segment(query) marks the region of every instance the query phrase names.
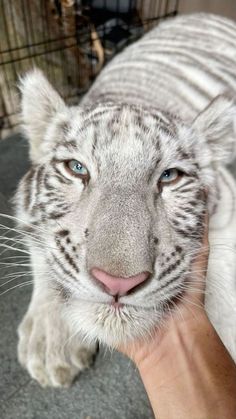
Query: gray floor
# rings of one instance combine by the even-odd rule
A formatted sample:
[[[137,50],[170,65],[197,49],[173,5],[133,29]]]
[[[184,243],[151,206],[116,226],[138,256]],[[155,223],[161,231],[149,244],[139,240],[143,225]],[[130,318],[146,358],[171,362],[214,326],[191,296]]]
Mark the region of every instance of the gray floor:
[[[15,280],[5,286],[1,286],[6,281],[5,277],[13,270],[0,265],[0,412],[0,419],[84,419],[88,417],[92,419],[143,419],[152,418],[152,413],[144,389],[137,372],[130,361],[118,353],[111,354],[101,349],[92,367],[88,370],[83,372],[72,388],[65,390],[43,389],[38,386],[18,364],[16,356],[16,348],[17,344],[16,329],[26,309],[30,298],[31,290],[30,286],[19,287],[2,294],[7,289],[28,279],[27,277],[20,280]],[[10,208],[9,199],[12,195],[20,178],[26,171],[28,166],[27,157],[27,143],[17,135],[0,143],[0,212],[10,214]],[[4,262],[6,256],[10,255],[5,253],[0,262]],[[20,271],[23,269],[15,267],[13,271]],[[10,225],[9,221],[5,220],[5,224]]]

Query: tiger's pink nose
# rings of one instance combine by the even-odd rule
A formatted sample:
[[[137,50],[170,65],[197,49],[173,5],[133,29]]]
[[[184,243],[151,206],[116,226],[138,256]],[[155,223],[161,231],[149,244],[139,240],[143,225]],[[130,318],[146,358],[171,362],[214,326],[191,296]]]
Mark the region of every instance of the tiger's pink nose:
[[[91,273],[93,276],[95,278],[104,285],[105,289],[109,294],[114,295],[119,295],[121,296],[126,294],[132,289],[146,280],[147,280],[150,275],[150,272],[143,272],[138,274],[134,276],[128,277],[126,278],[113,276],[106,272],[96,268],[91,269]]]

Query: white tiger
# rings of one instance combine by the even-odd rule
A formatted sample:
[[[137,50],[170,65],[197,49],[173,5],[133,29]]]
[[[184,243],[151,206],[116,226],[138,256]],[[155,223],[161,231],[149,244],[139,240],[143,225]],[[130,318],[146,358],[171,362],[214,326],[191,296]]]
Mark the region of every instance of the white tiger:
[[[34,273],[34,288],[31,303],[19,329],[19,361],[41,385],[68,386],[81,369],[88,366],[97,341],[116,347],[122,342],[150,334],[154,325],[161,321],[166,306],[181,292],[192,261],[201,244],[206,206],[202,191],[208,190],[207,208],[210,214],[210,256],[206,295],[206,308],[213,323],[232,355],[236,358],[236,341],[235,232],[236,222],[235,199],[236,190],[234,181],[224,166],[235,155],[235,131],[236,109],[234,98],[236,91],[236,24],[226,19],[211,15],[198,14],[165,21],[119,55],[105,68],[79,106],[68,108],[39,70],[34,70],[24,77],[21,84],[24,127],[30,143],[31,170],[21,180],[15,200],[17,217],[22,220],[21,227],[28,235],[27,241]]]

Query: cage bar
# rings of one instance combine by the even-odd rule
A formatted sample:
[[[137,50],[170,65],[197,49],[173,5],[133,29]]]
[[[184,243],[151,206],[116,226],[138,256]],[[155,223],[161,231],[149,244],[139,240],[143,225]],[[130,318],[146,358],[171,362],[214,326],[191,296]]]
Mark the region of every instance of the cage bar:
[[[144,33],[158,23],[159,20],[175,15],[178,10],[178,0],[44,0],[0,0],[0,138],[3,138],[16,129],[19,123],[19,93],[17,87],[18,80],[25,72],[34,67],[40,67],[51,82],[68,103],[77,103],[79,99],[88,89],[94,79],[105,64],[119,51],[127,45],[139,38]]]

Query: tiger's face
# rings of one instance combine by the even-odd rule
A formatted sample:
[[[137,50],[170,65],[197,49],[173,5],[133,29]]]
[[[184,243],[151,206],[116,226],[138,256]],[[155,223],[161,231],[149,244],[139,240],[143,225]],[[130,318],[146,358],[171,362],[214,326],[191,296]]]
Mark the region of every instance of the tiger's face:
[[[216,152],[202,131],[206,115],[202,115],[191,126],[187,126],[168,113],[152,109],[143,109],[120,104],[98,104],[85,109],[79,107],[67,108],[39,71],[27,76],[23,84],[23,115],[27,132],[31,140],[32,168],[21,181],[17,194],[17,216],[39,236],[46,246],[40,247],[29,237],[30,249],[34,259],[38,257],[43,265],[43,275],[47,277],[48,285],[60,293],[66,311],[75,330],[81,332],[89,339],[97,339],[113,346],[148,333],[161,319],[174,297],[182,295],[189,275],[192,261],[201,243],[206,205],[204,190],[209,189],[208,202],[211,211],[213,206],[216,187]],[[37,82],[40,93],[38,113],[32,116],[32,85]]]

